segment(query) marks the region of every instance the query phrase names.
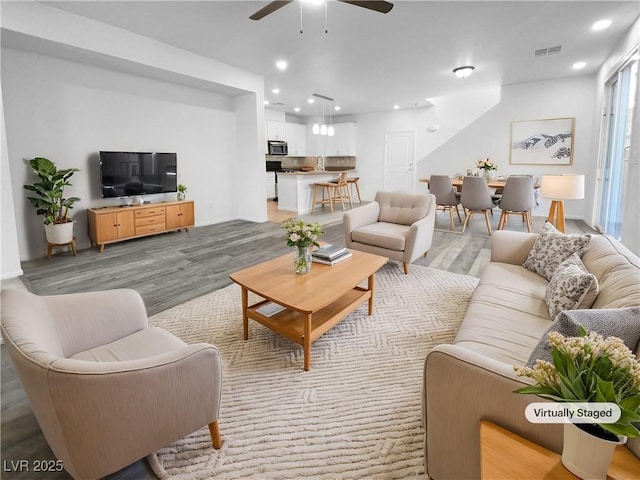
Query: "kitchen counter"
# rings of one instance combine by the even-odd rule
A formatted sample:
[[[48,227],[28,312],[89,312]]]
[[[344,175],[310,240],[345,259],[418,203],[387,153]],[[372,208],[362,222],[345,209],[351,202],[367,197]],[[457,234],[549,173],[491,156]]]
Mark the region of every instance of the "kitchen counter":
[[[325,171],[298,171],[282,172],[278,172],[279,177],[287,175],[322,175],[329,174],[335,176],[339,175],[344,172],[350,173],[355,171],[355,169],[348,169],[340,168],[335,170],[331,169],[325,169]]]
[[[278,209],[280,210],[296,212],[298,215],[310,213],[312,200],[313,186],[314,182],[326,182],[336,180],[342,172],[347,172],[347,176],[356,176],[357,170],[352,170],[342,169],[338,171],[329,171],[321,172],[317,171],[307,172],[298,171],[288,172],[278,172]]]

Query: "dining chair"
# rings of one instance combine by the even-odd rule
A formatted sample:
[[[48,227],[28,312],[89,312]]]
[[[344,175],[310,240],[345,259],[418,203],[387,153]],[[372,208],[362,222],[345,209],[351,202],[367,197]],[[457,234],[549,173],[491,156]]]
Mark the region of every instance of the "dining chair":
[[[494,207],[494,206],[485,177],[465,176],[463,182],[461,194],[461,203],[466,213],[466,217],[462,227],[462,232],[464,232],[473,213],[484,213],[486,225],[489,235],[492,235],[492,231],[489,218],[489,213]]]
[[[456,189],[452,186],[451,179],[445,175],[433,175],[430,177],[429,192],[435,196],[436,200],[436,210],[449,211],[450,221],[450,229],[455,231],[454,223],[453,210],[454,206],[461,225],[462,221],[458,207],[460,203],[460,198],[457,194]]]
[[[498,226],[498,230],[502,230],[507,224],[509,215],[514,214],[521,215],[523,220],[526,224],[528,232],[531,232],[531,211],[535,206],[535,200],[532,177],[527,175],[511,176],[507,179],[500,204],[502,211]]]

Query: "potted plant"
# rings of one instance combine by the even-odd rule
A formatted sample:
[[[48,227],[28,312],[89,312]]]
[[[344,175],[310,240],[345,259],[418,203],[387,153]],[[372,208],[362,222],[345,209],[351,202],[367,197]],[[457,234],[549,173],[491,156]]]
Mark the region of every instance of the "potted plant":
[[[580,337],[565,337],[558,332],[553,331],[548,334],[549,344],[552,348],[553,363],[538,359],[533,367],[514,367],[517,375],[533,378],[538,384],[516,389],[516,393],[537,395],[567,405],[566,412],[574,411],[577,418],[585,414],[575,410],[576,405],[585,404],[595,407],[609,405],[617,405],[621,415],[617,420],[606,423],[593,419],[578,424],[571,413],[570,418],[564,417],[564,438],[562,462],[569,470],[581,478],[604,479],[616,445],[626,442],[626,437],[639,437],[640,432],[633,422],[640,422],[640,363],[619,337],[604,338],[594,331],[588,333],[580,326]]]
[[[75,202],[80,201],[78,197],[64,198],[64,188],[70,186],[69,179],[78,169],[74,168],[58,170],[57,166],[47,158],[37,157],[29,160],[29,164],[34,173],[40,178],[39,182],[24,185],[25,189],[35,193],[27,199],[37,208],[37,214],[44,216],[45,233],[48,242],[54,244],[70,243],[73,239],[73,223],[69,216],[69,212]]]
[[[187,188],[184,184],[178,184],[177,188],[178,192],[177,195],[177,200],[180,201],[184,200],[186,198],[186,194]]]

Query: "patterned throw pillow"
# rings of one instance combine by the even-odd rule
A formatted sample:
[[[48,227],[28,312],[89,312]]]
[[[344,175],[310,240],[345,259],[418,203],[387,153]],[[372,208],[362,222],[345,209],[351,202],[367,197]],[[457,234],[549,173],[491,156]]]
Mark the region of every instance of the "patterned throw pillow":
[[[538,359],[545,360],[553,364],[552,349],[548,344],[548,332],[556,331],[567,337],[579,336],[579,329],[581,325],[587,331],[594,331],[606,338],[612,336],[620,338],[631,351],[636,351],[640,340],[640,307],[629,307],[625,308],[581,310],[562,311],[542,336],[538,344],[534,349],[526,365],[532,367]]]
[[[551,223],[546,222],[542,230],[538,236],[523,266],[528,269],[550,280],[561,262],[562,262],[572,254],[577,253],[580,257],[584,253],[590,244],[591,234],[580,235],[574,234],[570,235],[566,235],[558,230]]]
[[[562,262],[553,275],[545,290],[545,298],[551,319],[555,319],[558,314],[563,310],[586,309],[590,308],[597,296],[599,289],[597,278],[593,274],[589,272],[577,254],[575,253]]]

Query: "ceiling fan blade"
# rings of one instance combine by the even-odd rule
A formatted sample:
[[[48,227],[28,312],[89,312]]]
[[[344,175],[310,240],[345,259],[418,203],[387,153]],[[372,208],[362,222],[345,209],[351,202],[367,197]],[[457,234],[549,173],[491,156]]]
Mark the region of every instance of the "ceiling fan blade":
[[[277,0],[271,2],[261,9],[253,14],[249,18],[253,20],[259,20],[268,15],[283,7],[288,4],[293,2],[293,0]]]
[[[386,14],[393,8],[393,4],[389,2],[385,1],[369,0],[337,0],[339,1],[376,11],[382,13]]]

